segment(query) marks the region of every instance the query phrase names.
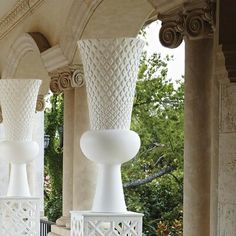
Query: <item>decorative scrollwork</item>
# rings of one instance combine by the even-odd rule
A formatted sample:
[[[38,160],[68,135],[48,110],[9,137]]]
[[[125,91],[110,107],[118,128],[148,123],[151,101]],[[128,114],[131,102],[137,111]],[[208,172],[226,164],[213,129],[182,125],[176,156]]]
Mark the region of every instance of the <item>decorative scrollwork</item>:
[[[55,94],[59,94],[63,92],[65,90],[71,89],[75,87],[80,87],[84,85],[84,79],[83,66],[81,65],[73,65],[65,67],[64,67],[57,70],[53,72],[49,73],[49,74],[51,78],[50,86],[50,90]]]
[[[42,95],[38,95],[37,101],[36,104],[36,111],[44,111],[45,107],[45,103],[44,96]]]
[[[82,87],[84,84],[84,75],[83,70],[79,69],[78,69],[74,71],[72,76],[71,83],[72,87]]]
[[[190,39],[191,38],[202,38],[211,36],[212,32],[212,27],[209,22],[211,18],[210,17],[205,11],[201,10],[197,10],[189,13],[186,17],[186,32]]]
[[[59,87],[61,91],[65,90],[70,89],[72,88],[71,83],[71,72],[67,71],[63,71],[65,72],[60,73],[58,78],[59,84],[58,82],[59,86]]]
[[[194,8],[193,6],[187,6],[176,11],[176,12],[169,15],[159,15],[159,19],[162,20],[162,26],[160,30],[159,36],[161,44],[166,47],[171,48],[175,48],[179,46],[183,40],[184,36],[194,40],[195,39],[212,37],[213,33],[214,23],[214,14],[215,10],[214,5],[209,3],[206,3],[200,7],[199,5]]]
[[[62,91],[60,88],[58,78],[57,77],[53,77],[52,79],[51,77],[50,87],[50,91],[51,89],[52,93],[56,94],[60,94]]]
[[[167,22],[169,23],[164,24],[160,30],[159,37],[161,44],[166,47],[171,48],[175,48],[179,46],[182,42],[183,40],[183,36],[180,32],[176,30],[176,26],[177,24],[173,22]]]

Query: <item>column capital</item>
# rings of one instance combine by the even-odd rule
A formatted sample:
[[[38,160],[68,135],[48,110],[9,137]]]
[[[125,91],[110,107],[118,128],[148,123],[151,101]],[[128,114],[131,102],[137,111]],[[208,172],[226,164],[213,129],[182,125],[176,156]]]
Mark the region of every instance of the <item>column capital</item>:
[[[159,33],[159,38],[162,45],[169,48],[175,48],[179,46],[182,42],[185,36],[186,37],[192,40],[200,39],[205,38],[209,38],[213,37],[213,35],[215,24],[215,3],[208,1],[201,1],[196,3],[186,4],[175,10],[166,14],[159,14],[158,19],[162,21],[162,26]]]
[[[69,65],[58,69],[54,71],[49,73],[49,75],[51,78],[50,86],[50,90],[55,94],[58,94],[63,93],[64,90],[68,90],[77,87],[82,87],[84,84],[84,75],[83,68],[82,64],[76,64],[72,65]]]
[[[36,105],[36,111],[39,112],[44,111],[45,107],[45,96],[43,95],[38,95]]]

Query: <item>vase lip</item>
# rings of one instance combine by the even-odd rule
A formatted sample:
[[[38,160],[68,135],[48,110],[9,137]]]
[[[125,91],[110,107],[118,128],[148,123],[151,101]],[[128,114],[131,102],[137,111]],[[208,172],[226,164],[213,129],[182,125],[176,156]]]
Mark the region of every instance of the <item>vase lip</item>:
[[[20,81],[24,82],[29,81],[31,82],[35,81],[42,82],[42,79],[33,79],[19,78],[10,78],[12,79],[8,78],[3,78],[5,79],[0,79],[0,83],[2,81]]]
[[[110,37],[112,38],[107,37],[107,38],[105,37],[103,38],[87,38],[78,40],[78,42],[95,41],[116,41],[116,40],[120,41],[125,40],[133,41],[137,41],[146,42],[142,39],[137,37],[116,37],[114,38]]]

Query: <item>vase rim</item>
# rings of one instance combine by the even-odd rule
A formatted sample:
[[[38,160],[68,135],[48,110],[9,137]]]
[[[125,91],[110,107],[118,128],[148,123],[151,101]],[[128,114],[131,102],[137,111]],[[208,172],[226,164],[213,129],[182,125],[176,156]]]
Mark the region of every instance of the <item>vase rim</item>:
[[[22,78],[9,79],[5,78],[7,79],[0,79],[0,84],[4,84],[8,83],[13,84],[17,84],[18,82],[22,82],[23,84],[26,83],[30,83],[34,84],[33,83],[39,84],[41,85],[42,84],[42,80],[40,79],[20,79]]]
[[[4,79],[0,79],[0,83],[2,81],[42,81],[42,79],[32,79],[18,78],[10,79],[6,78]]]
[[[124,40],[137,41],[141,41],[146,42],[142,39],[137,37],[117,37],[113,38],[106,37],[102,38],[87,38],[78,40],[78,42],[85,41],[108,41],[121,40],[119,41]]]

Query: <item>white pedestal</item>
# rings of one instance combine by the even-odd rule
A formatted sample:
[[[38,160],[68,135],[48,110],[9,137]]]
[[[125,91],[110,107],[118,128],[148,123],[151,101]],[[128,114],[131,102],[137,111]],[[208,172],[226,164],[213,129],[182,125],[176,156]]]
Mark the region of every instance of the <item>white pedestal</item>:
[[[75,211],[71,211],[71,236],[111,236],[115,235],[120,236],[142,236],[142,222],[143,214],[131,212],[119,213],[102,213]]]
[[[39,236],[40,222],[40,209],[39,211],[40,199],[36,198],[28,197],[30,198],[14,197],[1,197],[0,200],[0,236]]]

